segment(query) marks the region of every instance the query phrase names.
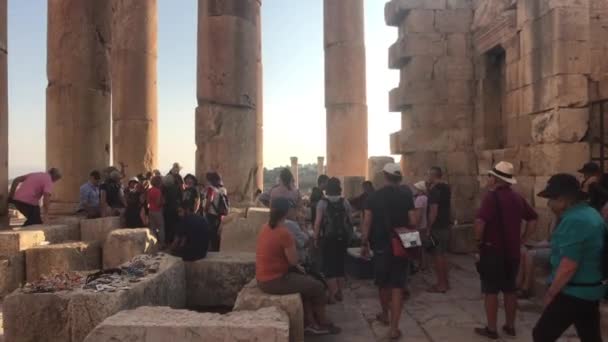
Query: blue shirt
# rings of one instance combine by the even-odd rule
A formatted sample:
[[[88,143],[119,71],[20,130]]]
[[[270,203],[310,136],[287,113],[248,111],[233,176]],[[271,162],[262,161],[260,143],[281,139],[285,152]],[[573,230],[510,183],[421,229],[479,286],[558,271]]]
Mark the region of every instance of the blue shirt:
[[[79,209],[83,210],[88,207],[96,208],[100,206],[100,192],[99,187],[94,185],[88,182],[80,187],[80,204]]]
[[[602,251],[604,247],[604,237],[606,233],[606,224],[598,212],[587,204],[580,204],[568,209],[561,217],[560,221],[551,238],[551,261],[552,271],[551,278],[553,280],[562,258],[567,258],[577,263],[578,267],[576,272],[569,283],[581,283],[586,284],[600,282],[603,278],[601,265]],[[605,294],[605,286],[588,287],[567,285],[562,289],[562,293],[585,300],[594,301],[600,300]]]

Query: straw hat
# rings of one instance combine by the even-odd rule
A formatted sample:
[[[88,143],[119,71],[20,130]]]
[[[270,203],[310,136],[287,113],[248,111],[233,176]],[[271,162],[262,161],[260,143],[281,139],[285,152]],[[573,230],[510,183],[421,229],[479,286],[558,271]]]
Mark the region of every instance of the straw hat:
[[[414,184],[414,188],[420,191],[424,192],[428,191],[427,190],[426,182],[424,181],[420,181]]]
[[[488,171],[488,174],[493,176],[506,182],[510,184],[518,184],[514,176],[514,167],[510,162],[500,161],[492,170]]]

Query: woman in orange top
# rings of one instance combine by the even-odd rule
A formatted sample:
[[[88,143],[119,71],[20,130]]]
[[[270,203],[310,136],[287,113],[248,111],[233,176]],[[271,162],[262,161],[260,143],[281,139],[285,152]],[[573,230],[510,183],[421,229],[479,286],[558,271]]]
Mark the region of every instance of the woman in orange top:
[[[317,335],[338,334],[341,330],[328,321],[325,311],[327,300],[324,286],[321,282],[306,274],[303,268],[298,265],[298,257],[293,237],[284,225],[290,206],[288,201],[284,198],[275,198],[271,203],[270,222],[264,226],[258,237],[256,252],[256,278],[260,289],[267,294],[282,295],[300,293],[304,306],[306,334]],[[297,271],[289,271],[294,267]]]

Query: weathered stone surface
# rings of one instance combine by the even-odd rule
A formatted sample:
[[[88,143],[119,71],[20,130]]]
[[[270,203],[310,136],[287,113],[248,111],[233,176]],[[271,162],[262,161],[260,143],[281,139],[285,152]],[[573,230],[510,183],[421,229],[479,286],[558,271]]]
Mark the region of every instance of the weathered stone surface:
[[[360,195],[363,191],[362,184],[366,179],[365,177],[351,176],[353,177],[344,177],[341,179],[342,185],[342,194],[344,198],[353,198]]]
[[[241,217],[240,215],[232,220],[226,221],[222,223],[221,243],[220,248],[222,252],[240,252],[255,253],[258,234],[261,230],[264,224],[268,223],[270,210],[266,208],[250,208],[247,212],[246,217]]]
[[[109,63],[110,45],[111,6],[110,1],[94,2],[84,2],[76,0],[61,0],[48,3],[48,34],[47,65],[48,85],[47,89],[46,150],[47,167],[59,167],[63,175],[62,181],[57,183],[53,192],[52,202],[76,204],[79,199],[79,188],[86,180],[91,170],[103,168],[109,164],[111,102],[110,93],[110,67]]]
[[[12,230],[8,231],[0,231],[0,257],[9,257],[18,254],[22,251],[39,245],[45,241],[44,233],[39,230]]]
[[[588,103],[589,99],[588,86],[588,79],[583,75],[559,75],[543,79],[530,85],[523,87],[521,91],[521,113],[527,114],[532,113],[538,113],[558,107],[585,107]]]
[[[26,280],[30,282],[38,280],[43,276],[55,273],[74,271],[89,271],[96,270],[101,268],[101,247],[100,243],[96,241],[90,242],[73,242],[33,247],[25,251],[26,259]]]
[[[158,22],[157,1],[118,0],[113,2],[112,33],[112,83],[113,153],[114,165],[127,164],[126,172],[129,177],[156,168],[157,152],[157,76],[156,68],[157,58],[157,26]]]
[[[395,161],[393,157],[379,156],[381,157],[370,157],[368,160],[368,175],[367,179],[371,181],[376,189],[378,189],[382,187],[384,183],[383,169],[385,165],[390,163],[394,163]]]
[[[560,109],[537,115],[532,120],[532,137],[535,143],[554,143],[558,142],[573,143],[582,141],[587,133],[589,126],[589,108],[560,108]]]
[[[389,49],[389,68],[396,69],[403,67],[407,62],[409,58],[418,56],[431,57],[439,57],[444,55],[446,51],[447,43],[443,35],[436,33],[411,33],[409,34],[405,34],[396,41]]]
[[[142,342],[167,341],[178,342],[215,341],[231,342],[244,341],[264,341],[285,342],[289,341],[289,327],[287,314],[276,308],[266,308],[256,311],[247,311],[233,312],[226,315],[207,313],[201,313],[184,310],[176,310],[164,307],[142,307],[131,311],[123,311],[105,320],[86,337],[85,342],[102,342],[121,341]]]
[[[367,138],[368,125],[367,120],[367,106],[356,104],[346,104],[333,106],[327,108],[327,173],[336,177],[351,176],[360,176],[365,177],[367,170],[368,143]],[[344,141],[349,141],[349,144],[344,144]]]
[[[113,292],[95,292],[91,290],[79,290],[50,293],[27,294],[18,290],[4,299],[3,310],[5,325],[5,336],[7,341],[20,342],[82,342],[93,329],[105,319],[121,311],[135,308],[141,306],[169,306],[182,309],[185,305],[185,274],[184,265],[181,259],[165,255],[162,259],[158,272],[142,278],[140,282],[134,283],[129,290]]]
[[[562,172],[576,174],[578,169],[587,162],[590,154],[589,149],[589,144],[585,143],[562,143],[558,144],[543,144],[530,147],[530,161],[531,175],[540,176],[550,176],[556,173]]]
[[[289,317],[289,340],[293,342],[304,340],[304,314],[302,301],[300,294],[285,295],[281,296],[275,295],[270,295],[262,292],[257,286],[257,283],[254,279],[241,290],[234,306],[234,311],[239,311],[256,310],[269,307],[276,307],[287,313]]]
[[[148,228],[140,228],[136,229],[121,229],[115,230],[109,233],[103,247],[103,269],[115,268],[128,261],[134,257],[141,254],[148,254],[155,253],[157,249],[157,239],[153,236]]]
[[[185,263],[186,267],[186,282],[187,286],[186,293],[188,306],[193,308],[208,307],[233,306],[239,293],[243,287],[255,277],[255,254],[251,253],[233,253],[221,252],[219,253],[208,253],[207,257],[197,261]]]
[[[43,225],[36,225],[25,227],[20,229],[20,231],[42,231],[44,238],[44,240],[52,244],[55,243],[60,243],[70,241],[80,241],[80,229],[79,225],[75,224],[45,224]]]
[[[435,11],[431,10],[419,9],[413,9],[406,12],[406,16],[399,26],[400,36],[404,34],[413,33],[434,33],[436,30],[434,25],[435,21]]]
[[[121,224],[119,217],[105,217],[101,218],[82,220],[80,225],[81,229],[81,237],[83,241],[98,241],[104,243],[106,239],[110,232],[114,230],[119,229]]]
[[[473,17],[473,13],[472,9],[468,8],[469,9],[460,9],[440,10],[436,11],[435,16],[435,26],[439,32],[446,33],[466,33],[470,32]]]
[[[2,298],[10,293],[21,285],[22,285],[25,280],[25,255],[23,251],[10,257],[0,257],[0,298]]]

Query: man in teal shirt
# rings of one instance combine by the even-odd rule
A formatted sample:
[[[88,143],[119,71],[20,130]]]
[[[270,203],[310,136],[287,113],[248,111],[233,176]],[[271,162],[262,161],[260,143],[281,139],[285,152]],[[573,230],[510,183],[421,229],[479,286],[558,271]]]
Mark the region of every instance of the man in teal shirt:
[[[581,200],[582,196],[580,184],[574,176],[566,174],[559,174],[552,177],[543,191],[537,195],[548,199],[548,205],[558,219],[558,224],[553,233],[551,241],[551,284],[544,299],[545,310],[533,331],[534,341],[550,342],[557,340],[568,327],[574,325],[582,342],[592,342],[601,341],[599,302],[604,296],[606,289],[601,283],[604,278],[601,265],[606,231],[606,225],[598,212]]]

